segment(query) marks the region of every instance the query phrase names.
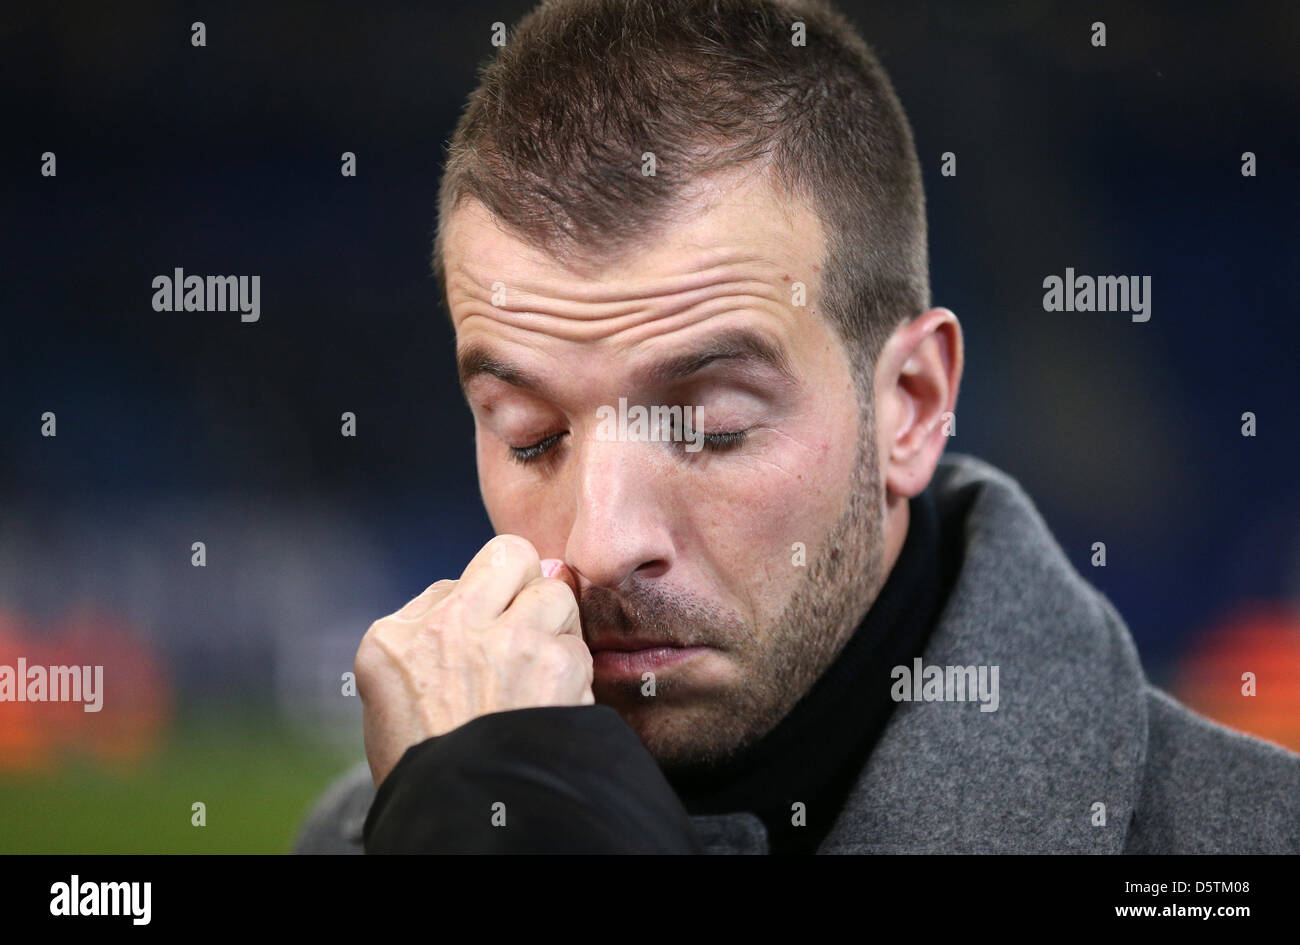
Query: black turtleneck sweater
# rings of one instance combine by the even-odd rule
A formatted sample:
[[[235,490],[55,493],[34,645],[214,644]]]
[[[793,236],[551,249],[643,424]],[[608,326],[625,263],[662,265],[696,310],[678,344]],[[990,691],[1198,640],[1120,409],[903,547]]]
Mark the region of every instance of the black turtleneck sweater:
[[[489,714],[410,748],[380,787],[364,824],[364,846],[367,853],[462,852],[692,853],[702,849],[687,815],[750,811],[764,821],[772,853],[813,853],[822,842],[895,706],[890,696],[891,669],[921,655],[959,566],[959,542],[946,530],[928,489],[910,501],[910,524],[900,555],[873,605],[828,669],[780,723],[765,736],[726,764],[672,771],[667,780],[632,730],[607,706],[547,707]],[[805,804],[806,825],[794,825],[792,804]]]

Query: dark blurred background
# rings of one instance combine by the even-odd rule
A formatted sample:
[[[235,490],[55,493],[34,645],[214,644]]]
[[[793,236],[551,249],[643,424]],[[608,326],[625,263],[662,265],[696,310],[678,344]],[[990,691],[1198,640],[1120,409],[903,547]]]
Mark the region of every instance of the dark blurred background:
[[[491,532],[477,489],[471,422],[455,381],[450,330],[428,264],[442,152],[499,20],[512,26],[532,3],[63,3],[5,10],[0,17],[4,111],[0,398],[0,661],[104,663],[109,697],[101,714],[0,703],[0,851],[285,850],[306,806],[332,774],[362,756],[359,703],[342,685],[363,630],[439,577],[455,576]],[[934,300],[962,318],[968,357],[951,450],[978,454],[1021,480],[1081,573],[1109,596],[1131,627],[1149,676],[1209,715],[1300,749],[1300,499],[1296,494],[1297,202],[1300,7],[1293,3],[972,3],[965,2],[840,3],[881,55],[912,122],[927,182]],[[1150,275],[1152,319],[1135,324],[1123,313],[1044,313],[1042,280],[1070,266],[1080,273]],[[178,267],[191,274],[260,274],[262,318],[245,325],[237,313],[153,312],[151,280]],[[1255,701],[1238,695],[1243,665],[1260,677]],[[357,414],[357,437],[340,436],[342,412]],[[1092,542],[1107,543],[1107,567],[1090,565]],[[39,174],[44,151],[57,154],[57,178]],[[356,177],[339,175],[343,151],[357,154]],[[207,827],[191,827],[192,803],[207,804]],[[207,47],[191,46],[192,22],[206,23]],[[1241,436],[1243,412],[1257,414],[1258,436]],[[944,151],[957,154],[957,176],[939,174]],[[1242,176],[1242,152],[1256,154],[1257,177]],[[1090,44],[1094,21],[1106,23],[1106,47]],[[191,566],[193,542],[206,544],[206,567]],[[40,435],[45,412],[56,414],[57,437]]]

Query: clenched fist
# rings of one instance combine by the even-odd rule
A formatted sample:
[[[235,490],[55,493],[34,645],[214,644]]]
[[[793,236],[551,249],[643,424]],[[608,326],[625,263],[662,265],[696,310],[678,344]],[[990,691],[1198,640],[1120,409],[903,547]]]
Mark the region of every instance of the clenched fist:
[[[487,542],[457,580],[439,580],[395,613],[373,623],[362,640],[355,659],[356,680],[364,711],[364,736],[367,758],[376,787],[381,784],[408,748],[488,713],[531,707],[592,704],[593,661],[582,636],[572,574],[558,561],[547,559],[552,576],[544,576],[538,552],[525,538],[502,534]]]

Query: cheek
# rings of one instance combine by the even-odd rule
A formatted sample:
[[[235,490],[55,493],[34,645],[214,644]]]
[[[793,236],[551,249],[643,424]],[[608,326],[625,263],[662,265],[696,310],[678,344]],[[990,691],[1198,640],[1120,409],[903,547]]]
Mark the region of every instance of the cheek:
[[[513,534],[528,538],[546,557],[564,546],[564,504],[558,500],[557,492],[553,487],[543,493],[544,479],[528,474],[526,470],[505,456],[499,442],[488,436],[479,435],[476,450],[479,487],[484,506],[496,534]]]
[[[811,436],[799,438],[779,433],[762,455],[747,459],[715,477],[701,499],[709,514],[703,517],[711,558],[741,586],[751,587],[756,596],[784,599],[804,571],[799,562],[813,559],[821,542],[846,511],[857,445],[847,441],[852,437],[830,437],[823,428]]]
[[[523,534],[529,527],[526,514],[531,505],[519,487],[524,480],[514,468],[514,464],[502,455],[498,442],[488,434],[478,430],[476,437],[476,457],[479,486],[484,505],[495,532],[499,534]]]
[[[495,534],[504,534],[503,515],[504,509],[500,497],[500,490],[497,484],[499,477],[491,459],[487,457],[482,434],[476,431],[476,462],[480,494]]]

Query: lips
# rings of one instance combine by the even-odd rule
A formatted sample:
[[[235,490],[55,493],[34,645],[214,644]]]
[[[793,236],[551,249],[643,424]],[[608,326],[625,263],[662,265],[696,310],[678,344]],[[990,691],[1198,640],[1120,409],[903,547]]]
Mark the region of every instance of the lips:
[[[593,657],[593,672],[596,677],[610,680],[631,678],[639,681],[646,672],[656,673],[696,657],[708,651],[708,647],[678,645],[662,641],[618,639],[592,642],[589,646]]]
[[[688,645],[666,640],[644,637],[606,637],[588,641],[588,648],[593,653],[604,651],[632,652],[649,649],[670,648],[684,648]]]

